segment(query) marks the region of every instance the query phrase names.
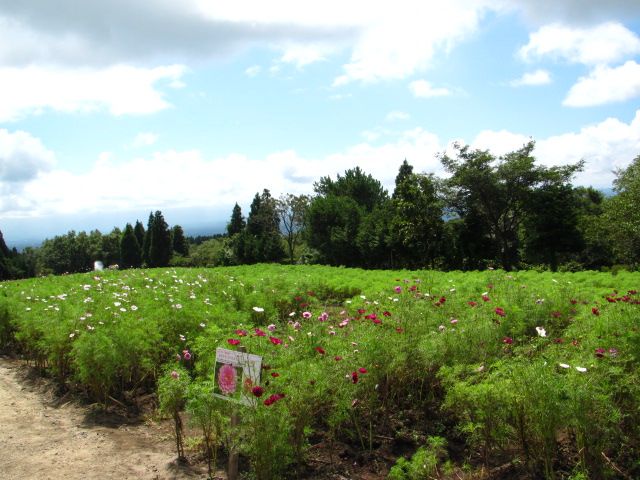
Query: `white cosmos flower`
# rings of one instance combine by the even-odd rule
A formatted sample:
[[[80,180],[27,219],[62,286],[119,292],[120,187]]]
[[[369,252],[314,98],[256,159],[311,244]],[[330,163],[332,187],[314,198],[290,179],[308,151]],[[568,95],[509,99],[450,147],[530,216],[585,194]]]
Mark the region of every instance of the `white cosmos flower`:
[[[570,365],[563,363],[559,363],[559,365],[561,368],[566,369],[570,368]]]
[[[546,337],[546,330],[542,327],[536,327],[536,329],[538,336],[542,337]]]
[[[253,306],[253,310],[258,313],[264,312],[264,308],[255,306],[254,308]]]
[[[582,373],[586,372],[587,370],[587,369],[583,367],[577,367],[579,366],[575,367],[577,371],[581,372]]]

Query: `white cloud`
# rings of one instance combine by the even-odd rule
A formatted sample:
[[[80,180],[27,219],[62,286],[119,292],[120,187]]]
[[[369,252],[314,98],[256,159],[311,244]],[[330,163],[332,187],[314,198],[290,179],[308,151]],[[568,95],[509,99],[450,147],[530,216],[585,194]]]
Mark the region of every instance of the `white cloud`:
[[[249,67],[245,70],[245,74],[249,77],[254,77],[258,75],[261,71],[262,70],[261,66],[257,65],[252,65],[254,66]]]
[[[442,87],[433,87],[429,81],[423,80],[417,80],[409,83],[409,88],[414,96],[421,98],[428,98],[446,96],[451,95],[451,91],[449,89]]]
[[[17,131],[12,133],[5,129],[0,129],[0,184],[20,183],[35,179],[40,172],[45,172],[51,169],[55,162],[55,157],[54,153],[45,147],[39,139],[24,131]]]
[[[552,82],[551,77],[548,71],[539,69],[537,71],[524,73],[523,76],[518,79],[511,81],[509,84],[514,87],[527,86],[538,86],[550,84]]]
[[[525,61],[530,61],[548,57],[574,63],[580,63],[588,65],[610,64],[640,53],[640,37],[619,23],[608,22],[592,27],[585,28],[571,27],[556,23],[544,26],[529,36],[529,42],[519,50],[519,54]]]
[[[398,121],[407,120],[411,117],[408,113],[401,111],[390,111],[386,116],[386,120],[390,122]]]
[[[337,50],[334,46],[327,44],[317,44],[294,44],[284,47],[284,52],[280,59],[282,63],[294,64],[298,68],[302,68],[313,63],[322,61],[326,61],[329,56]]]
[[[142,132],[137,134],[132,143],[132,146],[136,148],[150,146],[156,143],[159,138],[158,134],[150,132]]]
[[[634,61],[628,61],[624,65],[613,68],[602,66],[598,67],[586,77],[581,77],[576,84],[572,86],[563,102],[563,105],[573,107],[585,107],[625,101],[640,96],[640,65]]]
[[[542,164],[549,166],[557,166],[576,163],[582,159],[586,161],[585,171],[577,175],[575,184],[599,187],[610,187],[614,178],[613,171],[618,168],[626,168],[640,151],[640,109],[629,124],[615,118],[609,118],[601,122],[584,127],[577,132],[571,132],[536,140],[534,155]],[[522,147],[530,138],[524,135],[503,130],[501,131],[484,131],[479,133],[472,143],[473,148],[489,149],[498,156]]]
[[[107,111],[114,115],[153,113],[170,107],[163,94],[158,88],[158,83],[178,81],[186,71],[185,66],[175,65],[147,69],[121,65],[98,70],[90,69],[65,69],[31,66],[23,69],[8,67],[0,68],[0,121],[13,121],[29,114],[38,114],[48,110],[64,112],[82,112]]]

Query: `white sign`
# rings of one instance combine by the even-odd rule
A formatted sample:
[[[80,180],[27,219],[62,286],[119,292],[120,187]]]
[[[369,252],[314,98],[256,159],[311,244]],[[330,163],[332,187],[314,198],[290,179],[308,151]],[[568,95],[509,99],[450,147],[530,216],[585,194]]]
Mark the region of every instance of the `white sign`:
[[[247,405],[256,405],[256,398],[252,392],[253,387],[258,386],[260,379],[262,357],[244,352],[230,350],[221,348],[217,348],[216,353],[214,396],[227,400],[233,401]]]

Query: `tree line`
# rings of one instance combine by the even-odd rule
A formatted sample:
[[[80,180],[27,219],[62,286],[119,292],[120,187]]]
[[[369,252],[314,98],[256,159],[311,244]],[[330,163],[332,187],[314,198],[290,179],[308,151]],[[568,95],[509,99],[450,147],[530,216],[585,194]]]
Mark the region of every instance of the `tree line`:
[[[391,195],[380,182],[357,166],[333,178],[324,176],[314,183],[312,196],[287,194],[275,199],[267,188],[254,196],[246,219],[239,204],[234,205],[225,236],[187,240],[180,226],[169,228],[159,211],[150,215],[146,230],[139,221],[121,231],[116,228],[109,234],[74,232],[45,241],[39,249],[27,249],[21,253],[9,250],[0,236],[0,273],[4,278],[89,270],[96,258],[121,267],[200,266],[247,264],[264,262],[315,263],[370,268],[434,268],[448,270],[547,268],[553,270],[601,269],[619,265],[636,269],[640,261],[640,155],[625,169],[615,171],[614,196],[607,197],[592,187],[573,187],[572,180],[584,167],[584,163],[550,167],[536,164],[533,141],[519,149],[499,157],[489,151],[456,145],[453,156],[442,154],[439,159],[449,176],[443,179],[430,174],[417,173],[406,160],[400,165]]]

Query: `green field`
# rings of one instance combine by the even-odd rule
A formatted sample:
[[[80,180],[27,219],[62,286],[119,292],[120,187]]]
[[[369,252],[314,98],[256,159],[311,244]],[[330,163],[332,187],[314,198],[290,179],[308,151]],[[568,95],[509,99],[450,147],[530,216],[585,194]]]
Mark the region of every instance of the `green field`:
[[[126,403],[135,395],[159,388],[161,407],[166,411],[185,409],[214,452],[234,449],[249,460],[251,476],[260,479],[302,476],[311,444],[347,445],[358,458],[374,462],[392,478],[479,478],[479,469],[509,464],[509,472],[540,478],[640,478],[640,294],[640,273],[554,273],[487,271],[479,272],[373,271],[315,266],[261,265],[210,269],[168,269],[109,271],[0,283],[0,339],[3,352],[22,356],[66,385],[85,392],[91,399],[107,404],[114,399]],[[241,406],[212,397],[217,347],[240,349],[262,357],[260,389],[247,389],[255,404]],[[234,410],[242,415],[242,426],[229,435],[229,417]],[[383,450],[395,452],[395,464],[377,454]]]

